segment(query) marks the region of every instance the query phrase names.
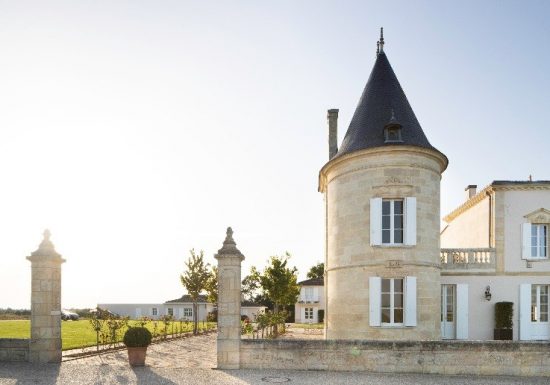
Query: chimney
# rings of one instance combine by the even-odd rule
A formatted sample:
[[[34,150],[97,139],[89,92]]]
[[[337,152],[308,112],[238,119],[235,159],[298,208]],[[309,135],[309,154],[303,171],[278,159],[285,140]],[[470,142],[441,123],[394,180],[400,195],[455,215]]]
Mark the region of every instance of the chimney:
[[[477,185],[469,185],[465,188],[466,194],[466,200],[468,200],[474,196],[476,195],[476,193]]]
[[[327,115],[328,124],[329,128],[329,160],[333,158],[336,154],[338,150],[337,143],[338,138],[337,135],[337,122],[339,109],[329,109]]]

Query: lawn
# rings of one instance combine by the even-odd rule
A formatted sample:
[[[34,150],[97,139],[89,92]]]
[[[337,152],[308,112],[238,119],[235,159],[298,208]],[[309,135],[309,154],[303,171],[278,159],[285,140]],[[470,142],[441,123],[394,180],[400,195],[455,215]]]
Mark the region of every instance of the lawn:
[[[291,322],[290,327],[294,328],[313,329],[323,329],[324,327],[324,323],[292,323]]]
[[[65,350],[96,345],[96,333],[88,320],[80,320],[78,321],[62,321],[62,349]],[[30,320],[0,320],[0,338],[17,338],[26,339],[30,338]],[[168,326],[168,335],[176,333],[179,326],[179,321]],[[192,331],[192,323],[184,323],[180,324],[183,328],[183,332],[188,332]],[[199,322],[199,329],[201,330],[206,327],[213,328],[216,323],[205,323]],[[158,335],[162,333],[164,329],[162,322],[157,322],[156,334]],[[155,331],[154,322],[150,321],[145,325],[153,334]],[[130,321],[130,325],[134,326],[137,323],[134,321]],[[121,340],[123,333],[119,331],[120,339]]]

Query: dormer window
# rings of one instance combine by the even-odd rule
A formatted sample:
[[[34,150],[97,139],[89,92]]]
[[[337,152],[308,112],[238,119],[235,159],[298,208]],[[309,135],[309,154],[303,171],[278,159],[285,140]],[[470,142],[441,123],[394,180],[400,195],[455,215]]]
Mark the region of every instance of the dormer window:
[[[401,135],[401,127],[400,125],[397,125],[389,127],[387,126],[385,129],[385,143],[396,142],[403,142]]]
[[[394,111],[392,108],[392,114],[390,120],[384,127],[384,137],[385,143],[399,142],[403,142],[401,133],[402,127],[395,117]]]

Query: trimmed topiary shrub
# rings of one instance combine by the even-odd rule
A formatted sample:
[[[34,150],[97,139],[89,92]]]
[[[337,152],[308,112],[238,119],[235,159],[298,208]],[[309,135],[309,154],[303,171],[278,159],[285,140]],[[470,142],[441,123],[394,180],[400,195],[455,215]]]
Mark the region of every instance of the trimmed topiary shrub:
[[[318,321],[319,323],[323,323],[324,321],[324,309],[319,309],[318,312]]]
[[[130,327],[126,332],[123,339],[124,344],[128,347],[147,347],[151,343],[152,339],[152,334],[147,328],[143,327]]]
[[[495,319],[494,340],[513,340],[513,302],[499,302],[495,304]]]
[[[513,302],[499,302],[495,304],[495,328],[500,329],[512,329],[513,325]]]

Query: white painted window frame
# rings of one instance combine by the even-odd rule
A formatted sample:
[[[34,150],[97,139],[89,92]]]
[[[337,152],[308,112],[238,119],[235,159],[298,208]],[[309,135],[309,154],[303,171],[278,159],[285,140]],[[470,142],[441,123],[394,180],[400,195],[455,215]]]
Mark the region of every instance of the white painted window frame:
[[[397,247],[402,246],[412,246],[416,245],[416,222],[417,212],[416,197],[407,197],[403,198],[370,198],[370,242],[371,246]],[[390,243],[382,243],[382,206],[383,200],[390,201],[403,201],[403,243],[394,243],[394,204],[392,203],[390,207]]]
[[[405,316],[405,279],[401,278],[381,278],[381,287],[383,280],[390,280],[390,308],[389,306],[390,312],[390,322],[382,322],[382,301],[380,298],[380,317],[382,326],[392,326],[390,327],[399,326],[404,326]],[[402,309],[403,315],[403,322],[395,322],[394,317],[394,313],[396,308],[395,305],[395,293],[396,295],[394,284],[396,280],[402,280],[402,292],[401,292],[403,303]],[[383,293],[381,288],[380,293],[382,297]]]
[[[183,316],[186,317],[193,317],[193,308],[191,307],[184,307],[183,312]]]
[[[400,245],[404,244],[405,238],[405,199],[382,199],[382,207],[385,201],[390,203],[390,214],[389,212],[390,222],[389,229],[385,229],[383,226],[383,220],[381,220],[382,245]],[[402,226],[401,230],[402,236],[402,242],[395,242],[395,206],[395,202],[401,202],[402,206],[402,214],[401,212],[402,220]],[[384,230],[389,230],[390,236],[390,242],[384,242],[383,237]],[[384,216],[382,208],[381,219]]]

